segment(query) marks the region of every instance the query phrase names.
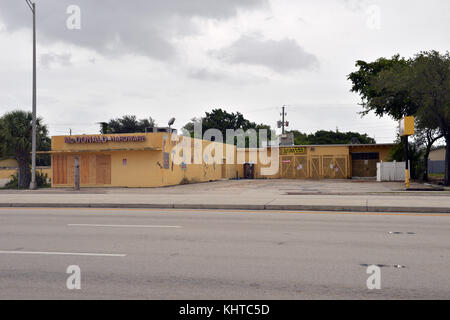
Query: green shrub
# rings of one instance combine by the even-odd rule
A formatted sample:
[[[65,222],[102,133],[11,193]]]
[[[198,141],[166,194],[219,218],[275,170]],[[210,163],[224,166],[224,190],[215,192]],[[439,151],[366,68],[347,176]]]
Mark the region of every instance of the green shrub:
[[[37,186],[40,188],[47,188],[51,187],[51,182],[46,173],[42,173],[38,171],[36,173],[36,178]]]
[[[36,177],[37,187],[40,188],[46,188],[51,187],[51,183],[48,182],[48,175],[40,172],[36,170]],[[17,174],[15,174],[11,176],[11,180],[6,184],[4,188],[7,189],[18,189],[18,178]]]
[[[6,184],[4,188],[7,189],[17,189],[18,187],[18,178],[16,173],[15,175],[11,175],[11,180]]]

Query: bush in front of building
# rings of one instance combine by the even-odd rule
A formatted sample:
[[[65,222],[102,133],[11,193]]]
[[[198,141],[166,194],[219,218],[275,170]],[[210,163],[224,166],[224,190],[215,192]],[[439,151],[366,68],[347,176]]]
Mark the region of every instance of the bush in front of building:
[[[38,188],[47,188],[51,187],[51,182],[46,173],[42,173],[38,171],[36,173],[36,180]],[[19,182],[17,174],[15,174],[11,176],[11,180],[5,185],[4,189],[18,189],[18,182]]]

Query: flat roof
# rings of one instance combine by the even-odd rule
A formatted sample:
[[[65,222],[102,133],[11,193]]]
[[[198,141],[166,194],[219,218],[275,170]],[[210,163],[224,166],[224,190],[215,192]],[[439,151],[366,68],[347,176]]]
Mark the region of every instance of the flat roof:
[[[43,151],[39,151],[35,153],[39,154],[47,154],[68,153],[94,153],[113,152],[134,151],[162,151],[162,148],[157,148],[146,147],[142,148],[128,148],[106,149],[95,149],[75,150],[61,150]]]
[[[395,143],[385,143],[381,144],[332,144],[312,145],[290,145],[270,146],[258,148],[237,148],[238,150],[242,150],[246,149],[251,150],[256,150],[268,148],[282,148],[303,147],[378,147],[391,147],[395,145]]]
[[[279,146],[282,147],[337,147],[341,146],[348,147],[367,147],[386,146],[392,146],[396,145],[393,143],[389,143],[391,144],[332,144],[312,145],[303,145],[283,146]]]

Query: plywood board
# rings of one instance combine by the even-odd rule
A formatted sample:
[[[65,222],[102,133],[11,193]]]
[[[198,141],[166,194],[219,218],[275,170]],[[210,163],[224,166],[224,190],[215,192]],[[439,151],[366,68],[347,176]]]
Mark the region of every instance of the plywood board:
[[[96,158],[96,184],[101,185],[106,185],[111,184],[111,156],[109,155],[97,155]]]

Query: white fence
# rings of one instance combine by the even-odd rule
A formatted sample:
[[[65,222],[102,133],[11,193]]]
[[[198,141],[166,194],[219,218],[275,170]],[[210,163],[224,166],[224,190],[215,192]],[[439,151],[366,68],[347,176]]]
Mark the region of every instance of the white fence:
[[[385,162],[377,163],[377,180],[378,182],[387,181],[405,181],[405,162],[397,162],[393,161],[395,162]],[[410,163],[409,161],[409,168],[411,168]]]

